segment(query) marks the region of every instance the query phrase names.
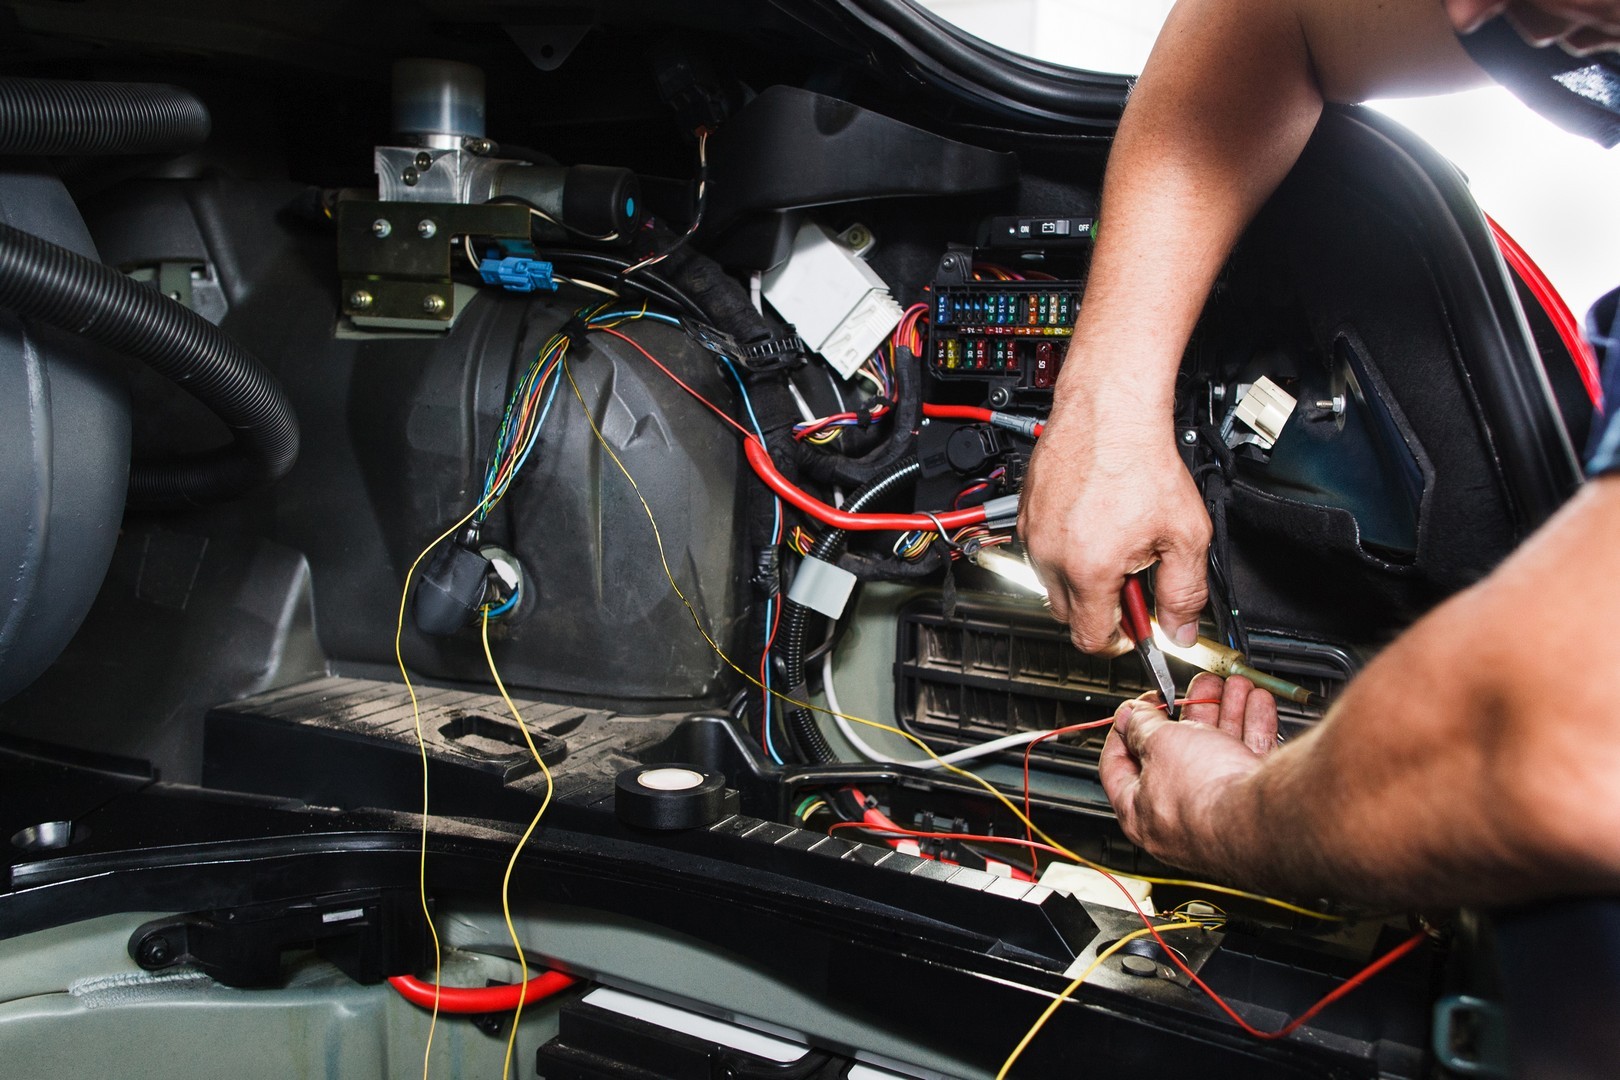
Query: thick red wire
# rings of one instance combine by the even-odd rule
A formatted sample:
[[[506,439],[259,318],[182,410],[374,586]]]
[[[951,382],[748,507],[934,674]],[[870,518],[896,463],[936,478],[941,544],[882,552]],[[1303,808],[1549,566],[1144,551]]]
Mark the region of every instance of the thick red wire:
[[[547,998],[575,984],[578,980],[559,971],[548,971],[536,975],[523,984],[472,988],[437,986],[409,975],[389,977],[389,984],[407,1000],[423,1008],[434,1008],[436,996],[438,1010],[443,1013],[462,1014],[479,1014],[511,1011],[517,1007],[520,995],[524,1005]]]

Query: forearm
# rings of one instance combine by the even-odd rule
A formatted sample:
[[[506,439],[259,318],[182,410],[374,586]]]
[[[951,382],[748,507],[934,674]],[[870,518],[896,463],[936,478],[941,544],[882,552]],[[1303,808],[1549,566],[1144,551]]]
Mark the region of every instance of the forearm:
[[[1620,479],[1596,483],[1486,581],[1432,612],[1369,666],[1318,730],[1275,754],[1226,796],[1221,810],[1203,825],[1213,868],[1238,879],[1303,894],[1330,894],[1371,903],[1497,903],[1537,895],[1620,887],[1620,751],[1608,689],[1620,664],[1620,635],[1612,630],[1620,602],[1620,557],[1614,553],[1620,528]]]
[[[1171,14],[1125,112],[1109,159],[1097,244],[1069,358],[1058,384],[1058,412],[1072,400],[1102,391],[1168,423],[1175,371],[1207,292],[1240,232],[1297,158],[1320,114],[1323,98],[1312,73],[1304,35],[1286,3],[1183,0]]]
[[[1162,418],[1167,432],[1176,369],[1212,283],[1242,231],[1294,164],[1320,117],[1324,101],[1354,102],[1375,94],[1431,94],[1485,81],[1458,43],[1439,0],[1393,0],[1377,5],[1328,0],[1180,0],[1167,21],[1122,118],[1110,157],[1102,198],[1099,236],[1071,351],[1058,385],[1055,417],[1099,391]]]

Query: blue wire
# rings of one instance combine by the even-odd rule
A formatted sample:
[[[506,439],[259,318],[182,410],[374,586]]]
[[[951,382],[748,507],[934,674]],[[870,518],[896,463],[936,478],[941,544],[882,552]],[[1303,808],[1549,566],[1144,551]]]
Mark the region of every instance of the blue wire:
[[[762,673],[762,682],[765,692],[765,706],[763,731],[766,751],[776,764],[785,764],[771,741],[771,666],[767,657]],[[765,445],[765,438],[743,381],[730,359],[722,355],[720,359],[737,385],[745,411],[762,446]],[[782,528],[782,502],[776,497],[773,501],[774,513],[772,536],[778,536]],[[765,611],[766,636],[768,642],[774,609],[774,597],[767,600]]]
[[[515,607],[521,597],[521,584],[519,584],[510,597],[501,604],[488,610],[487,617],[493,619],[503,615]]]

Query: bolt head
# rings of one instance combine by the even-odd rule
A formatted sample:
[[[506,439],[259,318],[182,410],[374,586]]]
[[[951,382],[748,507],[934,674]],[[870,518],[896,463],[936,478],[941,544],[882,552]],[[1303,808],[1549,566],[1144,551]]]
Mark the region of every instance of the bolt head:
[[[419,178],[418,170],[414,167],[408,167],[401,173],[401,179],[406,186],[415,186]]]
[[[378,218],[372,224],[372,230],[375,236],[380,239],[388,237],[392,231],[392,224],[386,219]]]
[[[417,168],[424,171],[428,169],[432,166],[433,162],[431,155],[424,151],[418,153],[415,158],[415,164]]]
[[[367,290],[357,290],[349,296],[350,307],[359,310],[369,309],[372,305],[374,301],[374,297]]]
[[[430,239],[436,235],[437,231],[436,223],[430,219],[422,219],[417,226],[417,231],[420,237],[424,239]]]
[[[1011,399],[1011,393],[1007,388],[998,386],[992,392],[990,396],[990,402],[992,406],[998,408],[1003,407],[1010,403]]]
[[[143,966],[152,967],[160,966],[169,962],[172,956],[170,946],[166,939],[160,936],[154,936],[143,942],[139,948],[139,961]]]
[[[1181,440],[1183,444],[1191,446],[1197,443],[1199,436],[1197,430],[1188,428],[1181,433]]]
[[[422,303],[422,308],[425,313],[432,315],[437,315],[443,312],[446,307],[446,302],[443,297],[436,294],[425,297]]]

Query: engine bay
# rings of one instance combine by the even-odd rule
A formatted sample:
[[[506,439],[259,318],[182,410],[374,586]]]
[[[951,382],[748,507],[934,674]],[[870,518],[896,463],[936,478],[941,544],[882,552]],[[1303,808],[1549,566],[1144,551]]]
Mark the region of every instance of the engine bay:
[[[1017,499],[1084,296],[1109,135],[1124,90],[1074,76],[1091,118],[1058,118],[925,78],[876,77],[854,47],[863,4],[815,3],[648,19],[640,5],[603,5],[579,27],[555,13],[415,12],[372,42],[354,23],[181,8],[172,52],[102,5],[3,5],[18,28],[2,79],[46,129],[85,79],[172,84],[203,110],[202,128],[132,152],[1,144],[0,345],[44,391],[0,397],[12,486],[0,546],[17,570],[0,639],[0,742],[11,865],[0,976],[78,935],[82,950],[35,980],[50,1009],[0,999],[0,1027],[36,1076],[64,1063],[60,1025],[77,1024],[86,1058],[188,1016],[237,1036],[189,1052],[183,1074],[285,1075],[324,1059],[327,1076],[411,1074],[435,1015],[445,1076],[501,1066],[520,1076],[774,1075],[987,1077],[1076,972],[1087,981],[1029,1046],[1014,1075],[1051,1075],[1083,1050],[1108,1067],[1200,1076],[1429,1076],[1457,1060],[1431,1044],[1434,1007],[1478,982],[1477,928],[1467,916],[1369,913],[1185,878],[1127,842],[1096,779],[1107,717],[1155,685],[1137,656],[1087,657],[1049,615],[1016,542]],[[1362,109],[1334,109],[1223,271],[1180,369],[1174,430],[1215,526],[1201,644],[1168,653],[1180,688],[1200,669],[1247,673],[1278,696],[1284,739],[1310,729],[1376,651],[1437,602],[1479,580],[1574,490],[1589,407],[1572,359],[1499,259],[1459,174],[1411,135]],[[523,981],[539,965],[558,978],[518,1023],[383,982],[409,976],[463,989]],[[167,1075],[164,1052],[138,1049],[121,1076]],[[1291,1017],[1345,985],[1355,991],[1277,1039]],[[297,1037],[266,1037],[262,1010],[303,1018]],[[914,25],[871,53],[948,41]]]

